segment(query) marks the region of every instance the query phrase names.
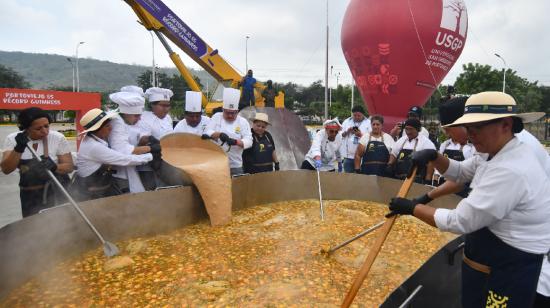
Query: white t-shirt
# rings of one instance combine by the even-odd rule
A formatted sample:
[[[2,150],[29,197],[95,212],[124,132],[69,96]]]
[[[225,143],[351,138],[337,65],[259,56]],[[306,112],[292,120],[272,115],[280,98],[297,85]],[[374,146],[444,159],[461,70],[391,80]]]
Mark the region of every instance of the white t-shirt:
[[[426,149],[436,149],[432,141],[427,137],[423,135],[419,134],[415,139],[409,140],[407,136],[405,135],[396,141],[395,145],[392,149],[391,154],[398,159],[400,150],[409,150],[418,151]]]
[[[343,158],[353,159],[359,142],[360,138],[356,136],[352,132],[350,134],[343,138],[341,147],[340,152]],[[349,128],[358,127],[360,132],[364,135],[371,132],[371,121],[366,117],[360,122],[355,122],[353,117],[348,117],[342,124],[342,132],[347,132]]]
[[[145,111],[142,115],[140,121],[136,124],[141,128],[143,136],[151,135],[159,140],[165,135],[173,132],[173,125],[172,118],[168,114],[162,119],[158,118],[155,114],[150,111]]]
[[[395,145],[395,141],[393,139],[389,134],[382,132],[382,136],[378,137],[370,137],[370,134],[368,133],[362,136],[360,140],[359,141],[360,144],[366,147],[369,142],[369,138],[371,142],[372,141],[379,141],[384,143],[390,153]]]
[[[322,165],[319,171],[328,171],[335,170],[335,163],[341,161],[341,157],[340,150],[342,141],[342,137],[340,131],[336,136],[334,141],[330,141],[326,133],[325,129],[322,129],[316,133],[313,139],[312,144],[310,149],[304,158],[312,165],[310,166],[315,166],[315,156],[321,156]]]
[[[178,122],[174,129],[174,132],[184,133],[188,133],[200,136],[204,134],[205,134],[208,123],[210,122],[210,118],[206,116],[202,115],[201,117],[201,121],[199,123],[196,127],[192,127],[188,125],[185,118]]]
[[[453,139],[446,139],[441,145],[439,151],[442,155],[443,154],[445,150],[461,150],[463,154],[465,160],[471,158],[476,152],[476,150],[472,143],[467,143],[464,145],[459,144],[461,143],[456,143],[451,140]]]
[[[218,112],[212,116],[212,117],[206,128],[206,134],[210,136],[216,132],[222,132],[227,134],[231,138],[243,141],[244,148],[237,146],[231,146],[228,155],[230,168],[242,168],[242,154],[243,150],[251,147],[253,142],[252,137],[251,128],[247,120],[239,115],[237,117],[233,122],[226,121],[223,117],[223,112]],[[222,148],[226,151],[230,148],[225,143]],[[218,144],[222,144],[221,143],[218,139]]]
[[[47,136],[48,144],[48,155],[56,164],[58,160],[58,156],[68,154],[70,153],[70,148],[68,143],[64,135],[56,131],[50,130]],[[9,134],[8,136],[7,136],[4,143],[3,152],[12,151],[16,145],[15,137],[20,131]],[[40,140],[35,140],[29,141],[28,145],[38,144],[36,152],[40,155],[44,154],[43,142],[41,138]],[[27,147],[22,154],[20,159],[32,159],[33,155]]]

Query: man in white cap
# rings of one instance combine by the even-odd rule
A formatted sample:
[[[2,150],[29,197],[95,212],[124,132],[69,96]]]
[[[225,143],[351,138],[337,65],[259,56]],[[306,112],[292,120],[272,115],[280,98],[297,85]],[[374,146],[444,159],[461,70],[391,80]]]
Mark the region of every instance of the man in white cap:
[[[318,131],[313,139],[311,147],[305,157],[305,160],[302,162],[301,169],[325,171],[335,171],[335,167],[336,163],[340,172],[342,168],[341,157],[340,151],[342,140],[341,129],[341,125],[337,119],[328,119],[323,124],[324,129]]]
[[[147,138],[147,140],[151,139],[153,141],[147,141],[147,145],[139,146],[140,142],[140,131],[136,124],[140,119],[144,106],[145,99],[137,92],[121,92],[109,94],[110,101],[118,105],[119,109],[120,115],[112,118],[111,122],[112,130],[109,136],[108,141],[111,148],[123,154],[140,154],[151,153],[160,159],[160,145],[155,138]],[[116,172],[113,175],[120,189],[124,192],[128,191],[134,193],[145,191],[144,187],[138,174],[135,166],[128,166],[124,167],[115,167]],[[122,88],[127,90],[127,87]]]
[[[206,129],[206,135],[215,140],[228,152],[229,163],[232,176],[242,174],[243,170],[242,154],[244,149],[251,147],[253,142],[250,125],[246,119],[238,115],[239,100],[240,96],[240,91],[232,88],[225,88],[223,92],[223,111],[213,115]]]
[[[141,119],[138,124],[144,134],[150,133],[152,136],[159,140],[166,134],[173,132],[173,124],[171,116],[169,114],[171,107],[170,99],[173,95],[173,92],[169,89],[153,87],[146,90],[145,95],[151,105],[151,111],[147,111],[143,112]]]
[[[412,215],[442,230],[466,235],[462,273],[462,306],[467,307],[495,306],[504,307],[532,307],[543,262],[548,262],[547,256],[550,249],[550,179],[532,149],[513,135],[523,130],[523,124],[540,118],[544,113],[518,113],[515,101],[510,95],[499,92],[483,92],[472,96],[467,100],[464,115],[448,126],[465,126],[469,138],[479,153],[486,153],[461,162],[450,160],[434,150],[424,150],[413,153],[412,161],[417,166],[424,166],[430,162],[448,179],[459,183],[470,182],[472,190],[467,198],[463,199],[454,210],[438,209],[403,198],[393,198],[389,207],[393,214]]]
[[[111,123],[111,119],[116,117],[117,113],[108,113],[96,108],[87,112],[82,118],[80,124],[86,129],[82,134],[86,134],[80,145],[76,161],[77,169],[75,183],[80,196],[79,200],[85,200],[98,198],[121,194],[121,191],[114,182],[112,176],[114,166],[124,167],[142,165],[154,159],[151,153],[137,155],[121,153],[110,148],[107,141],[112,129]]]
[[[202,115],[202,93],[193,91],[186,91],[185,112],[184,118],[174,127],[174,132],[180,132],[194,134],[200,136],[205,135],[206,128],[210,120],[210,118],[206,116]]]

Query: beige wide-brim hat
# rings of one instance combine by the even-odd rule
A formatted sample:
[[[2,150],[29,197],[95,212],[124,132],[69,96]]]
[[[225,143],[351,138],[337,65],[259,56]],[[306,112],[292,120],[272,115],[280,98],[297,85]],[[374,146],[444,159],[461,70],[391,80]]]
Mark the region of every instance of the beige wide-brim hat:
[[[119,114],[116,112],[110,112],[108,113],[98,108],[94,108],[89,111],[80,119],[80,124],[85,130],[79,134],[82,134],[98,130],[105,121],[114,117]]]
[[[264,113],[256,113],[255,117],[251,120],[253,121],[251,122],[260,121],[267,123],[269,126],[271,123],[269,121],[268,115]]]
[[[472,123],[482,122],[500,118],[513,117],[521,118],[523,123],[527,123],[535,121],[546,114],[542,112],[517,113],[517,106],[513,97],[503,92],[488,91],[472,95],[466,102],[464,110],[464,115],[462,116],[452,123],[442,126],[445,127],[457,126]]]

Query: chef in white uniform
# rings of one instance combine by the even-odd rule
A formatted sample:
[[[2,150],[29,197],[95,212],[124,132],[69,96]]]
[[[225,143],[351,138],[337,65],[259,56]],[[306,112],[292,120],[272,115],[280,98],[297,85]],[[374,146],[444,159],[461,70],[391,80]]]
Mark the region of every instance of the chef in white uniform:
[[[238,115],[238,107],[240,96],[240,91],[232,88],[225,88],[223,92],[223,112],[219,112],[213,115],[206,129],[206,135],[215,140],[228,152],[230,170],[232,176],[241,174],[243,173],[242,166],[242,156],[243,150],[251,147],[253,143],[251,129],[248,121],[244,118]]]
[[[324,129],[318,131],[314,137],[310,148],[308,152],[305,156],[305,160],[302,162],[301,169],[309,170],[330,171],[335,171],[336,164],[340,170],[342,167],[340,150],[342,142],[341,125],[337,119],[328,119],[323,124]]]
[[[352,116],[346,119],[342,124],[342,130],[341,134],[343,139],[341,149],[340,151],[344,159],[343,168],[346,173],[355,173],[354,164],[355,156],[360,139],[366,134],[371,132],[371,120],[365,116],[365,111],[363,107],[359,105],[355,105],[352,110]]]
[[[174,132],[190,133],[196,135],[201,136],[205,134],[207,125],[210,121],[209,117],[202,115],[202,92],[188,91],[186,93],[185,109],[185,113],[184,118],[174,127]]]
[[[156,154],[160,153],[160,144],[155,142],[145,145],[139,146],[140,136],[140,130],[135,128],[140,120],[141,115],[143,111],[145,99],[139,92],[124,92],[111,93],[109,97],[112,102],[118,105],[120,114],[111,119],[112,130],[108,138],[109,146],[113,149],[123,154],[142,154],[149,153]],[[119,188],[124,192],[128,191],[134,193],[145,191],[144,187],[139,176],[135,166],[118,166],[114,168],[115,172],[113,176]]]
[[[80,145],[76,162],[77,168],[75,184],[80,196],[78,199],[85,200],[98,198],[121,194],[122,192],[116,185],[112,177],[113,171],[113,167],[121,167],[142,165],[152,160],[153,156],[150,153],[137,155],[121,153],[110,148],[107,140],[112,130],[111,121],[117,114],[115,113],[108,113],[96,108],[87,112],[82,118],[80,123],[85,129],[84,133],[86,134]]]
[[[145,96],[151,105],[151,111],[147,111],[143,112],[141,119],[138,124],[144,134],[150,134],[154,137],[159,140],[166,134],[173,132],[173,124],[171,116],[169,114],[171,107],[170,99],[173,95],[173,92],[169,89],[154,87],[146,89]]]

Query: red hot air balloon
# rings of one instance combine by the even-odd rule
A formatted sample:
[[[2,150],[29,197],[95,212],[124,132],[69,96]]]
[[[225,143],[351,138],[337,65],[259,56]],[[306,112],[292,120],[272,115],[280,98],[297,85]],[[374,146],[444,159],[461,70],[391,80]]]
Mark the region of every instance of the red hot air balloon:
[[[387,132],[398,122],[404,120],[411,106],[422,106],[428,99],[452,67],[462,52],[466,40],[468,23],[465,3],[461,0],[351,0],[345,15],[342,28],[341,41],[343,51],[353,76],[370,114],[382,114],[385,118],[384,128]]]

